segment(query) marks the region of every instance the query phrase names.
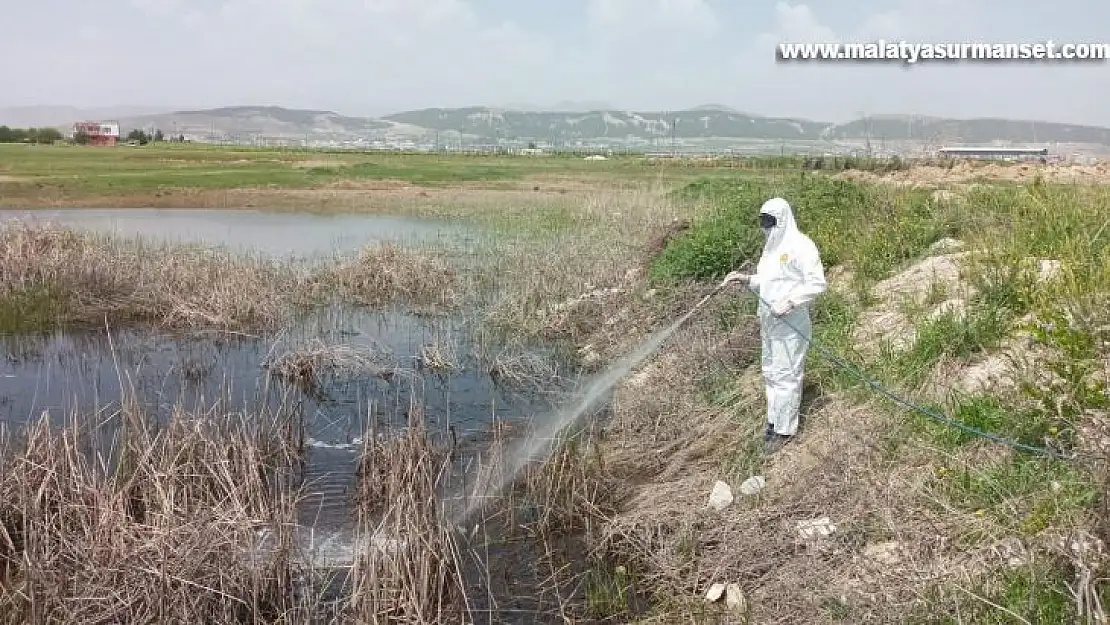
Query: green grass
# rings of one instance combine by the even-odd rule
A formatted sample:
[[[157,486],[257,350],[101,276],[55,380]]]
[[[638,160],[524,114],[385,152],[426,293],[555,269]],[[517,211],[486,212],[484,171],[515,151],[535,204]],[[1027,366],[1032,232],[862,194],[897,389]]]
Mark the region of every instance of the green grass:
[[[42,285],[35,285],[0,298],[0,336],[36,332],[56,327],[58,320],[65,315],[69,306],[69,299],[65,293]]]
[[[654,261],[651,274],[658,282],[717,279],[744,259],[757,260],[761,241],[754,218],[762,201],[779,194],[792,203],[801,229],[815,239],[828,271],[843,264],[856,276],[847,296],[830,291],[819,299],[814,311],[815,342],[901,396],[974,428],[1036,447],[1050,446],[1066,453],[1075,449],[1080,426],[1110,406],[1106,383],[1096,379],[1110,354],[1110,193],[1105,188],[1036,183],[976,188],[951,206],[931,203],[928,190],[893,190],[798,174],[773,178],[754,176],[698,181],[678,190],[677,197],[701,208],[692,228],[669,245]],[[940,511],[960,511],[989,520],[993,529],[969,528],[961,539],[971,546],[998,539],[999,534],[1031,538],[1084,525],[1096,513],[1101,494],[1099,467],[1083,460],[1072,462],[1001,449],[981,460],[968,460],[967,452],[994,443],[892,403],[880,402],[889,412],[893,463],[910,451],[932,450],[935,475],[922,484]],[[927,254],[927,247],[944,236],[958,238],[976,253],[967,267],[969,284],[975,291],[963,314],[925,315],[953,294],[936,287],[918,305],[903,309],[915,326],[915,338],[907,349],[864,359],[851,337],[862,311],[877,302],[855,296]],[[916,393],[942,360],[971,364],[996,350],[1021,329],[1033,334],[1040,370],[1055,375],[1055,380],[1017,380],[1017,387],[968,395],[952,394],[943,406]],[[1073,612],[1059,569],[1046,564],[1026,571],[989,571],[977,593],[1033,622],[1070,622]],[[806,375],[828,391],[838,391],[860,403],[876,399],[872,387],[811,348]],[[999,611],[964,595],[967,622],[1014,622]],[[707,401],[725,407],[736,394],[736,383],[723,380],[714,386]],[[1057,277],[1038,281],[1036,258],[1060,261]],[[741,473],[752,470],[751,449],[728,454]],[[838,603],[824,607],[830,618],[846,618],[852,607]],[[717,322],[724,329],[732,310]]]
[[[952,232],[951,215],[935,210],[924,191],[894,191],[807,173],[795,173],[774,177],[753,175],[735,179],[705,179],[690,184],[676,192],[677,199],[706,203],[709,208],[692,228],[666,248],[652,265],[652,276],[658,280],[718,278],[744,261],[757,262],[763,241],[757,220],[759,207],[769,198],[779,196],[790,202],[800,229],[811,237],[819,247],[826,269],[850,262],[862,278],[875,280],[886,275],[894,268],[917,255],[929,245]]]
[[[496,186],[508,183],[517,185],[532,179],[615,182],[651,179],[687,180],[696,175],[717,175],[715,168],[705,165],[678,167],[649,163],[640,157],[617,157],[604,161],[585,161],[581,157],[563,156],[526,157],[520,156],[368,153],[191,145],[157,145],[105,148],[96,147],[0,145],[0,195],[24,195],[38,193],[86,194],[91,196],[159,191],[173,189],[223,190],[243,188],[313,188],[342,181],[395,181],[421,186],[438,187],[468,183]]]

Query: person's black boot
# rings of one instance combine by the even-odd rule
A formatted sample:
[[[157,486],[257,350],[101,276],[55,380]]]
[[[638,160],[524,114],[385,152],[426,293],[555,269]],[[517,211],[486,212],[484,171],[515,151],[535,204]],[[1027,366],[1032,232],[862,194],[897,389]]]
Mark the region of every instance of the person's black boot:
[[[791,441],[794,437],[787,435],[783,435],[772,432],[764,443],[764,454],[769,455],[773,454],[780,450],[784,445]]]

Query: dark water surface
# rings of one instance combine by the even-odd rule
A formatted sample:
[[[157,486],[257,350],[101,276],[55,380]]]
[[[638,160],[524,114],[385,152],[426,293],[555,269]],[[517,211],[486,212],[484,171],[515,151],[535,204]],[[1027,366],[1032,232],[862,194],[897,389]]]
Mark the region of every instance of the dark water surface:
[[[526,389],[505,388],[492,379],[466,324],[460,319],[418,317],[399,310],[375,312],[333,308],[316,312],[274,336],[256,337],[220,334],[182,335],[118,327],[108,332],[56,333],[43,336],[0,336],[0,425],[10,429],[45,414],[60,425],[71,414],[111,413],[118,409],[124,389],[133,392],[151,415],[167,416],[175,406],[206,409],[220,403],[221,407],[255,413],[260,407],[296,406],[307,426],[309,461],[307,471],[313,494],[302,509],[302,523],[325,540],[345,535],[351,517],[347,497],[352,491],[358,443],[371,432],[386,433],[408,423],[410,405],[420,405],[424,421],[435,431],[446,433],[449,427],[459,439],[481,439],[493,420],[525,419],[549,412],[551,396]],[[304,259],[351,252],[366,244],[381,241],[472,249],[483,234],[452,223],[377,216],[328,216],[231,210],[76,210],[54,211],[0,211],[0,223],[11,218],[49,221],[76,229],[141,238],[148,242],[175,241],[230,248],[239,251]],[[341,346],[367,358],[394,376],[379,376],[364,371],[326,372],[319,385],[309,388],[275,377],[265,364],[287,352],[315,342]],[[435,340],[453,343],[461,368],[442,374],[422,368],[419,356],[424,345]],[[350,551],[349,543],[335,547],[336,552]],[[553,355],[533,351],[557,364]]]

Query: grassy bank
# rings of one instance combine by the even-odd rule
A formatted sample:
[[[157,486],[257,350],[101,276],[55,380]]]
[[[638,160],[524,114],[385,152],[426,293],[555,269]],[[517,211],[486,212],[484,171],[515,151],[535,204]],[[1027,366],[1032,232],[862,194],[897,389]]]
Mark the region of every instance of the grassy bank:
[[[651,263],[651,274],[661,289],[681,279],[713,280],[757,251],[753,215],[762,199],[780,193],[796,206],[798,221],[822,249],[833,290],[816,307],[817,342],[841,361],[811,350],[806,429],[800,442],[766,462],[753,452],[763,417],[762,385],[750,365],[757,355],[743,298],[721,303],[718,331],[693,328],[617,392],[608,468],[628,482],[632,504],[603,523],[597,539],[616,564],[640,573],[635,588],[653,598],[663,621],[705,612],[698,598],[712,582],[739,582],[755,618],[815,622],[945,621],[942,615],[960,613],[971,622],[1009,622],[1014,613],[1029,622],[1070,621],[1106,588],[1098,579],[1105,469],[1099,457],[1106,440],[1106,223],[1110,198],[1102,188],[1046,185],[983,187],[955,196],[799,176],[791,179],[693,184],[683,194],[705,200],[707,209]],[[870,380],[933,412],[953,415],[963,424],[1070,457],[1064,460],[1034,456],[952,428],[874,393]],[[754,473],[767,478],[767,492],[743,498],[720,515],[702,510],[715,479],[738,484]],[[826,516],[837,526],[828,539],[804,539],[793,524]]]

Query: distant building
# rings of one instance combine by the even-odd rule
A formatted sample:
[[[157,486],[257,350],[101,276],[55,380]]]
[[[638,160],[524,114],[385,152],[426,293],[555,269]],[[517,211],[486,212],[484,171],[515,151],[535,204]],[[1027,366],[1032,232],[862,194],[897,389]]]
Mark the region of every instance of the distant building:
[[[88,136],[88,145],[101,146],[113,146],[117,144],[120,139],[120,126],[118,122],[101,122],[79,122],[74,124],[73,129],[73,134],[74,138],[81,134]]]
[[[941,157],[952,158],[995,159],[1004,160],[1046,160],[1048,155],[1048,148],[1016,148],[988,147],[957,147],[939,148],[938,153]]]

